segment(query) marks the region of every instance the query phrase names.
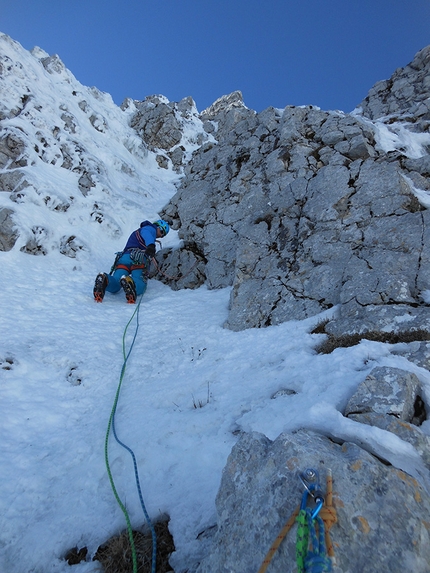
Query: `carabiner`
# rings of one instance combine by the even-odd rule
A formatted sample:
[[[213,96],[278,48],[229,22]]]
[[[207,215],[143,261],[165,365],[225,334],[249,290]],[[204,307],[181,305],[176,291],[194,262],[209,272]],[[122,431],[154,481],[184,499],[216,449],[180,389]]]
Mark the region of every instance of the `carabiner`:
[[[301,509],[306,509],[308,494],[310,494],[314,499],[316,506],[312,513],[312,519],[316,519],[315,518],[321,510],[324,503],[324,499],[321,488],[319,482],[319,475],[318,471],[312,468],[307,468],[305,471],[299,474],[299,477],[305,489],[305,491],[302,498]]]

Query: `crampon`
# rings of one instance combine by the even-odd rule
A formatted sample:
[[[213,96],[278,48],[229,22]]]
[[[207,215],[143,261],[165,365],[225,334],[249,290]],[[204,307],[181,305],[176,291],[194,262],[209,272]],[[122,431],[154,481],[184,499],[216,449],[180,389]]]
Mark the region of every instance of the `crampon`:
[[[135,304],[136,300],[136,289],[135,284],[132,278],[128,275],[124,275],[120,280],[120,283],[125,293],[127,303],[131,304]]]

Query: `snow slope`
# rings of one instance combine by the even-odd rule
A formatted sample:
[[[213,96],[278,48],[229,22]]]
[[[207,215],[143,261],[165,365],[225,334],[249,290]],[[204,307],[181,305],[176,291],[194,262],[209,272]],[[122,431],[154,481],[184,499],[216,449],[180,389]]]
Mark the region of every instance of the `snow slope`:
[[[0,53],[14,68],[1,81],[3,111],[12,109],[26,92],[31,95],[23,112],[1,122],[2,130],[19,134],[27,140],[28,166],[23,169],[30,185],[13,201],[7,193],[0,193],[0,206],[14,209],[21,234],[13,250],[1,253],[0,406],[0,571],[7,573],[84,573],[98,571],[98,563],[89,561],[70,567],[63,558],[69,548],[88,546],[90,559],[101,543],[125,528],[124,517],[111,490],[104,459],[105,436],[124,361],[123,339],[127,353],[138,330],[122,383],[116,415],[116,433],[136,454],[144,500],[152,520],[167,512],[176,547],[171,563],[177,573],[183,572],[197,564],[203,549],[196,535],[215,522],[215,498],[227,457],[240,431],[259,431],[274,439],[279,433],[305,427],[365,445],[395,465],[415,475],[425,472],[413,448],[392,434],[345,419],[340,413],[359,382],[376,366],[389,365],[415,372],[423,384],[426,402],[430,404],[430,373],[395,354],[396,346],[366,341],[354,347],[336,350],[329,356],[314,352],[323,335],[310,334],[314,326],[328,314],[264,329],[233,332],[222,328],[227,315],[229,290],[175,291],[153,279],[139,306],[126,305],[123,295],[106,295],[103,304],[95,304],[92,295],[93,278],[101,270],[109,270],[115,253],[143,218],[153,218],[174,192],[178,174],[159,168],[152,153],[145,150],[127,123],[128,111],[119,110],[108,95],[83,86],[54,59],[58,70],[51,74],[40,63],[48,55],[38,49],[31,54],[3,36],[0,43]],[[119,494],[129,512],[133,527],[140,527],[145,521],[138,499],[131,456],[110,437],[108,449],[112,473]],[[73,165],[95,167],[95,184],[86,195],[79,192],[78,181],[82,171],[61,167],[66,147]],[[44,229],[39,238],[47,256],[32,256],[20,250],[34,234],[34,228]],[[59,248],[63,239],[73,235],[81,246],[74,257],[62,255]],[[163,246],[179,244],[174,231],[163,240]],[[430,434],[430,424],[426,421],[421,428]],[[295,394],[281,395],[284,389],[294,390]],[[74,123],[74,133],[64,129]],[[60,119],[66,112],[69,122]]]

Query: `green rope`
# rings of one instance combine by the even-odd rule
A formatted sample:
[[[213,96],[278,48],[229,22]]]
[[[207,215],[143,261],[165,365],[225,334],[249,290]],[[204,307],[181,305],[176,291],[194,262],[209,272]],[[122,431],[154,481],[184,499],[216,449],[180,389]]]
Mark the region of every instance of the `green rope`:
[[[297,569],[298,573],[327,573],[332,571],[331,561],[326,553],[325,534],[324,523],[320,516],[312,517],[312,511],[308,508],[300,510],[297,520],[298,524],[296,542],[296,553]],[[312,549],[309,548],[309,538],[310,538]],[[316,530],[315,525],[318,525],[318,536]]]
[[[307,525],[307,518],[305,509],[301,509],[297,517],[298,526],[297,530],[296,543],[296,553],[297,569],[298,573],[304,573],[305,569],[305,560],[307,555],[308,547],[309,535],[309,531]]]
[[[104,450],[105,458],[105,462],[109,479],[115,498],[125,517],[132,555],[133,569],[133,573],[137,573],[137,559],[135,546],[130,518],[127,510],[120,498],[117,491],[112,474],[109,462],[108,448],[110,431],[111,431],[118,402],[122,383],[124,378],[127,360],[132,348],[133,343],[127,356],[125,352],[125,339],[128,328],[139,308],[140,301],[124,330],[122,342],[124,361],[121,371],[119,382],[110,416],[106,433]]]

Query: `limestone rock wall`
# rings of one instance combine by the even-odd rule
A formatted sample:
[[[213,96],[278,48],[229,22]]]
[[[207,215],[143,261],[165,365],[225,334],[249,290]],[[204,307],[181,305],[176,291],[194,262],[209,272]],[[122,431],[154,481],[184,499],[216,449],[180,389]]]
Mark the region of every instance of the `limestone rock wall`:
[[[142,101],[132,102],[136,110],[132,115],[130,122],[131,127],[135,129],[147,148],[157,153],[157,161],[160,167],[168,168],[170,161],[175,171],[180,172],[184,165],[189,159],[186,154],[186,149],[193,146],[198,147],[210,138],[210,131],[203,129],[194,101],[191,97],[187,97],[179,102],[171,102],[162,95],[149,96]],[[127,108],[127,101],[122,106]]]
[[[381,142],[381,129],[388,130],[394,139],[400,130],[428,129],[430,92],[427,79],[429,70],[429,49],[425,49],[405,70],[397,71],[390,82],[386,82],[383,95],[379,88],[373,88],[359,111],[353,114],[323,111],[312,107],[269,108],[258,114],[245,106],[238,91],[200,114],[204,125],[216,125],[215,142],[208,142],[196,150],[186,167],[180,188],[164,210],[164,216],[171,219],[184,242],[183,252],[163,253],[162,257],[167,273],[173,275],[183,272],[185,278],[172,288],[193,287],[204,282],[211,288],[233,287],[227,326],[233,330],[270,325],[314,315],[335,305],[341,305],[341,315],[351,318],[371,306],[408,305],[414,308],[424,303],[422,295],[430,286],[428,212],[417,197],[417,189],[425,194],[430,188],[430,137],[423,137],[420,151],[398,148],[387,150]],[[403,116],[376,124],[368,119],[395,109]],[[419,115],[416,124],[404,116],[406,101]],[[182,257],[195,260],[195,273],[182,269]],[[415,89],[399,89],[406,83]]]
[[[413,61],[404,68],[397,69],[390,79],[377,82],[360,105],[363,110],[363,114],[373,120],[391,115],[406,115],[416,130],[416,123],[423,131],[427,128],[430,117],[430,103],[429,99],[430,81],[430,45],[417,53]]]

